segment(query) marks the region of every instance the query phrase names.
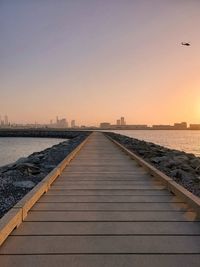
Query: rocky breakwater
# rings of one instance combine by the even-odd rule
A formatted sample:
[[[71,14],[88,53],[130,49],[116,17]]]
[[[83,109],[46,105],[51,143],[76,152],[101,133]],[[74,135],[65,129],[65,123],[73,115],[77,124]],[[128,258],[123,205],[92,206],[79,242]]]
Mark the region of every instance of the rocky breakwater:
[[[26,194],[36,185],[51,171],[72,151],[88,136],[89,132],[83,132],[78,135],[72,139],[67,140],[44,150],[39,152],[36,152],[25,158],[21,158],[14,163],[1,167],[0,168],[0,218],[12,207]]]
[[[150,142],[143,141],[125,136],[119,134],[111,133],[104,133],[126,147],[128,149],[133,152],[158,169],[170,177],[175,181],[184,187],[195,195],[200,197],[200,158],[195,156],[194,154],[185,153],[185,152],[167,148]]]

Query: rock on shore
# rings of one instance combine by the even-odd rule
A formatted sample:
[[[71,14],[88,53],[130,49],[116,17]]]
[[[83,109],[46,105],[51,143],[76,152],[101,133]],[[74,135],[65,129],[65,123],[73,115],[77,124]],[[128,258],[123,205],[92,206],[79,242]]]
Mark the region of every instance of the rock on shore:
[[[88,136],[88,132],[81,132],[77,137],[77,132],[74,138],[65,141],[44,150],[39,152],[35,152],[26,158],[21,158],[14,163],[1,167],[0,168],[0,218],[23,197],[27,193],[47,175],[51,171],[73,150]]]
[[[108,135],[142,158],[149,163],[153,165],[158,169],[170,177],[175,181],[184,187],[195,195],[200,197],[200,158],[195,156],[194,154],[184,153],[186,152],[171,149],[149,142],[143,141],[114,133],[104,133]]]

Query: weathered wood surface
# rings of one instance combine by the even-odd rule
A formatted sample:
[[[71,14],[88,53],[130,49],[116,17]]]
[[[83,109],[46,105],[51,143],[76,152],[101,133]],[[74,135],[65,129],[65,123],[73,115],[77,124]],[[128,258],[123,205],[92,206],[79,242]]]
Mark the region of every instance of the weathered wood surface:
[[[167,191],[165,187],[157,180],[149,175],[114,144],[100,133],[94,133],[78,155],[64,171],[60,177],[53,183],[49,191],[34,205],[23,223],[8,238],[0,249],[0,267],[19,266],[40,266],[99,267],[105,266],[109,267],[158,266],[169,267],[181,265],[185,267],[199,266],[200,258],[200,223],[195,214],[184,202]]]

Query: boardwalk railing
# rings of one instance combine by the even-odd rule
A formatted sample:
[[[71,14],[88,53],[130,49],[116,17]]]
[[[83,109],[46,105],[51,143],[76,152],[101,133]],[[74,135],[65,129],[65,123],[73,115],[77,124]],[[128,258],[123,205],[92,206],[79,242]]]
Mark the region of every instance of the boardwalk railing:
[[[48,191],[52,183],[59,177],[62,172],[70,162],[76,155],[86,143],[90,137],[91,134],[80,144],[55,168],[42,180],[28,193],[12,208],[0,219],[0,247],[2,244],[13,230],[19,226],[24,220],[27,215],[28,212],[41,196]]]
[[[109,136],[107,135],[105,136],[108,138],[114,143],[123,151],[133,159],[149,173],[153,176],[157,178],[165,185],[167,189],[175,195],[177,196],[184,201],[197,213],[197,217],[200,217],[200,198],[196,197],[196,196],[174,181],[174,180],[157,169],[137,155]]]

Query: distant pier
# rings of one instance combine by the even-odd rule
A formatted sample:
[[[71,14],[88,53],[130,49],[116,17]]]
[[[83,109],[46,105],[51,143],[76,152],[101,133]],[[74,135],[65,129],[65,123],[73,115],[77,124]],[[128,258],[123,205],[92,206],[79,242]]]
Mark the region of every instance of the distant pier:
[[[7,129],[2,129],[1,127],[0,132],[0,137],[37,137],[42,138],[42,137],[46,138],[50,137],[51,138],[66,138],[68,139],[73,138],[79,135],[81,131],[79,130],[75,130],[57,129],[50,129],[46,128],[36,129],[35,128],[31,129],[11,129],[13,128]]]

